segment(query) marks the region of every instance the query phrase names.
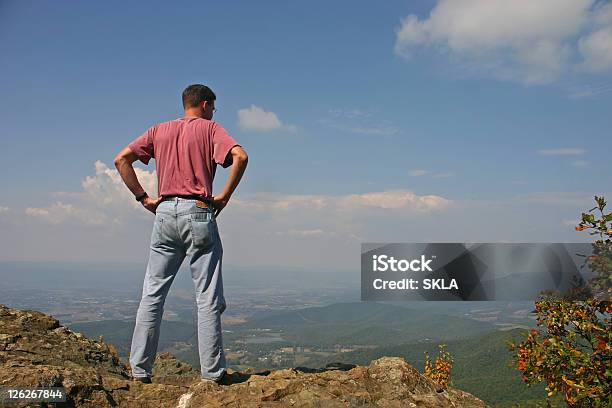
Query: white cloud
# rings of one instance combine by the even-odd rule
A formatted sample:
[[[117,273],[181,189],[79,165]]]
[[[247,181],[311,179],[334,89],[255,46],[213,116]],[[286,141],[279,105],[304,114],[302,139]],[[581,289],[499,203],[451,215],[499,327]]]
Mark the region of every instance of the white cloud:
[[[125,185],[118,171],[114,168],[110,168],[104,163],[98,160],[94,163],[95,169],[95,175],[86,177],[82,183],[83,190],[88,200],[97,205],[108,206],[123,207],[127,206],[136,209],[143,208],[141,204],[135,201],[133,195]],[[143,188],[152,196],[157,195],[157,177],[155,171],[150,172],[137,167],[134,170]]]
[[[409,175],[413,177],[421,177],[430,174],[432,178],[447,178],[452,177],[452,173],[448,172],[442,173],[431,173],[430,171],[421,169],[414,169],[409,171]]]
[[[239,127],[244,130],[259,132],[265,132],[279,130],[295,131],[297,127],[290,125],[284,125],[275,113],[270,111],[265,111],[264,109],[254,105],[252,105],[248,108],[238,110]]]
[[[415,211],[421,211],[442,210],[452,205],[452,200],[434,195],[420,196],[408,190],[391,190],[387,191],[373,192],[359,194],[351,194],[338,196],[324,195],[287,195],[268,193],[257,194],[234,200],[234,205],[247,209],[284,211],[284,212],[307,209],[311,211],[324,211],[330,214],[353,214],[369,208],[406,210],[410,212]]]
[[[578,99],[591,98],[601,94],[607,93],[612,91],[612,82],[600,82],[598,83],[594,83],[580,84],[574,85],[567,87],[568,96],[573,99]]]
[[[329,117],[317,120],[317,122],[333,129],[348,133],[381,136],[390,136],[398,134],[401,132],[400,128],[387,120],[373,120],[371,111],[365,111],[361,109],[333,109],[329,110]]]
[[[367,227],[365,222],[375,211],[381,216],[391,215],[399,217],[442,211],[452,207],[452,200],[436,195],[420,195],[408,190],[392,190],[340,195],[297,195],[274,193],[255,193],[233,198],[230,205],[221,218],[222,222],[228,221],[227,229],[229,237],[241,237],[252,225],[254,239],[264,242],[270,237],[283,235],[283,245],[287,245],[294,239],[354,240],[362,236],[362,230]],[[27,216],[45,221],[47,225],[66,231],[77,228],[86,228],[93,231],[92,236],[103,234],[122,235],[126,229],[143,231],[151,217],[133,197],[116,171],[98,160],[95,164],[95,174],[86,177],[82,183],[82,191],[53,193],[55,199],[50,205],[41,207],[28,207],[24,211]],[[157,190],[155,173],[136,168],[136,173],[144,188],[153,194]]]
[[[36,208],[29,207],[25,209],[25,211],[26,215],[42,217],[48,217],[50,213],[50,209]]]
[[[575,155],[581,155],[587,152],[586,150],[581,148],[554,148],[552,149],[543,149],[539,151],[539,154],[546,156],[554,156]]]
[[[353,133],[363,134],[370,135],[394,135],[399,133],[399,128],[392,126],[384,126],[372,127],[360,126],[346,127],[338,126],[335,128]]]
[[[591,13],[592,13],[592,18],[595,24],[601,26],[612,24],[612,3],[608,1],[599,1],[593,9]]]
[[[446,197],[419,195],[406,189],[341,195],[292,195],[276,193],[257,193],[243,194],[232,199],[217,221],[224,246],[225,262],[233,273],[232,265],[253,268],[271,266],[294,266],[324,270],[359,268],[359,245],[363,242],[492,242],[499,241],[522,242],[567,242],[581,238],[558,220],[570,220],[593,205],[593,195],[581,193],[543,193],[475,200],[452,200]],[[61,204],[27,210],[30,215],[3,221],[4,234],[0,234],[0,259],[79,261],[131,261],[146,262],[153,217],[141,208],[137,212],[127,205],[116,204],[125,210],[119,222],[89,223],[75,222],[85,215],[91,217],[92,209],[78,192],[63,196]],[[108,221],[117,216],[114,202],[96,208]],[[55,219],[44,223],[31,221],[28,217],[51,217],[55,215]]]
[[[321,195],[266,193],[251,193],[234,197],[218,219],[219,228],[227,251],[230,264],[255,266],[260,265],[286,265],[347,267],[354,260],[355,248],[368,237],[368,232],[378,221],[393,219],[398,222],[407,218],[428,218],[452,208],[453,200],[435,195],[419,195],[409,190],[393,190],[341,195]],[[43,259],[70,260],[104,260],[112,253],[111,260],[141,260],[146,258],[151,228],[152,216],[139,205],[123,185],[118,173],[101,162],[96,162],[95,174],[84,178],[82,191],[55,193],[51,205],[23,209],[25,216],[6,227],[21,237],[9,242],[0,235],[0,256],[32,258],[32,248],[36,248],[36,257]],[[136,169],[140,180],[151,190],[155,173]],[[26,241],[30,249],[26,252],[21,249]]]
[[[284,232],[278,232],[277,235],[284,235],[302,237],[319,237],[325,234],[325,232],[321,229],[300,230],[296,229],[291,229],[291,230]]]
[[[598,2],[592,13],[593,26],[588,34],[580,38],[578,45],[579,50],[583,58],[583,62],[580,66],[583,70],[594,73],[612,70],[612,2]]]
[[[390,223],[394,225],[411,223],[407,220],[427,220],[446,213],[453,208],[453,200],[435,195],[420,195],[407,190],[393,190],[341,195],[313,195],[269,193],[242,194],[231,202],[220,220],[220,226],[227,239],[224,244],[233,250],[242,263],[254,265],[258,264],[313,265],[319,267],[350,267],[359,261],[355,255],[360,243],[372,239],[394,239],[390,237],[382,238],[389,229],[385,224]],[[414,236],[415,232],[411,230],[410,235]]]
[[[612,67],[612,25],[598,30],[579,40],[579,49],[584,58],[584,60],[580,67],[587,71],[596,72],[609,71]]]
[[[410,191],[402,190],[391,190],[393,191],[376,192],[361,194],[350,195],[338,201],[345,207],[359,206],[368,207],[374,207],[384,209],[406,209],[420,211],[441,210],[451,206],[452,201],[439,196],[432,195],[420,196]]]
[[[428,172],[427,170],[419,169],[409,170],[409,175],[414,177],[418,177],[426,175]]]
[[[425,46],[446,53],[480,73],[502,79],[510,79],[530,84],[553,82],[574,65],[578,64],[578,51],[583,55],[585,68],[601,71],[612,67],[612,39],[609,26],[593,32],[595,27],[608,24],[612,21],[610,9],[595,5],[595,0],[439,0],[427,18],[421,19],[412,14],[402,19],[400,26],[396,31],[395,54],[408,58]]]
[[[330,109],[329,112],[331,116],[338,118],[345,118],[349,119],[362,118],[367,118],[371,116],[370,112],[360,109]]]
[[[327,125],[334,129],[349,133],[363,134],[368,135],[373,135],[386,136],[398,134],[400,133],[400,129],[398,127],[381,123],[382,124],[366,125],[353,124],[339,123],[335,122],[326,120],[320,120],[319,122]]]
[[[224,245],[225,264],[253,268],[272,265],[279,267],[290,265],[316,269],[359,268],[359,244],[363,242],[482,242],[506,240],[518,242],[562,242],[580,238],[558,220],[572,219],[593,205],[593,195],[584,193],[537,193],[511,197],[494,197],[476,200],[458,200],[438,195],[421,195],[409,190],[385,190],[336,195],[326,194],[287,194],[263,192],[234,196],[217,221]],[[98,161],[93,174],[84,179],[82,191],[54,194],[50,205],[10,210],[23,213],[24,217],[1,217],[4,234],[0,234],[0,259],[13,259],[72,261],[146,261],[153,216],[136,203],[121,181],[117,172]],[[154,192],[155,172],[136,170],[149,191]],[[612,194],[601,192],[605,197]]]
[[[589,161],[583,160],[576,160],[571,163],[572,166],[577,167],[588,167],[590,163]]]
[[[54,224],[66,222],[98,226],[122,223],[126,218],[143,212],[142,205],[134,200],[133,195],[125,185],[116,169],[112,169],[100,161],[94,163],[95,175],[85,177],[82,183],[83,192],[57,192],[53,194],[57,200],[51,206],[41,208],[29,207],[25,209],[25,213],[30,216],[38,217]],[[142,186],[151,196],[155,196],[157,191],[156,171],[151,172],[135,167],[135,172]]]
[[[53,224],[57,224],[67,222],[76,222],[87,225],[95,225],[99,226],[109,222],[108,218],[104,214],[97,210],[90,211],[86,208],[77,206],[72,204],[67,204],[59,201],[54,203],[50,206],[45,208],[35,208],[29,207],[25,209],[25,215],[38,217]]]

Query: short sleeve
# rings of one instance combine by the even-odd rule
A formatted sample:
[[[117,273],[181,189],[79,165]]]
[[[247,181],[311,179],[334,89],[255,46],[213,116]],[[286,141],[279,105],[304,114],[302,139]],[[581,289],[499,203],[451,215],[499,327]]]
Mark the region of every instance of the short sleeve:
[[[226,161],[227,156],[232,148],[239,145],[226,131],[223,127],[215,123],[213,130],[213,135],[212,139],[213,143],[213,157],[215,162],[225,168],[231,165],[231,160]]]
[[[155,125],[131,142],[128,146],[131,151],[138,157],[138,159],[146,165],[150,159],[155,157],[154,154],[154,149],[153,138],[155,131]]]

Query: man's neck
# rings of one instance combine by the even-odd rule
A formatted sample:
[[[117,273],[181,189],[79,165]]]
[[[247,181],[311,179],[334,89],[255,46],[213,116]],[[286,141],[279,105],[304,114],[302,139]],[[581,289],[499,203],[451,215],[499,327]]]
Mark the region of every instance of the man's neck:
[[[186,110],[185,109],[183,118],[203,118],[202,113],[194,110]]]

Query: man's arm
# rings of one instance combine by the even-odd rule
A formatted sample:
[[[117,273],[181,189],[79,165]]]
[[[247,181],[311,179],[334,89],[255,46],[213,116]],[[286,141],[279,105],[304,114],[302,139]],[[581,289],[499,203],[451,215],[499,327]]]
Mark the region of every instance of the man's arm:
[[[141,196],[146,193],[139,181],[135,173],[132,163],[138,159],[135,153],[132,152],[129,147],[126,147],[118,153],[114,160],[115,166],[129,190],[137,197]],[[147,195],[140,201],[146,209],[154,213],[158,205],[161,201],[161,197],[155,200],[152,199]]]
[[[243,175],[248,163],[248,155],[242,147],[238,146],[234,146],[229,153],[232,159],[232,163],[227,181],[224,188],[221,193],[213,197],[213,205],[215,208],[215,215],[216,217],[227,204],[231,196],[238,185]]]

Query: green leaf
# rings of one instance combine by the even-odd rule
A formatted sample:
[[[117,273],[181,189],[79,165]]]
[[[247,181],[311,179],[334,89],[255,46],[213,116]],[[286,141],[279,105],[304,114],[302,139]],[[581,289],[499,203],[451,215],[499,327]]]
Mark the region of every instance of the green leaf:
[[[584,213],[582,215],[582,221],[584,222],[593,223],[595,222],[595,218],[594,214],[590,214]]]

